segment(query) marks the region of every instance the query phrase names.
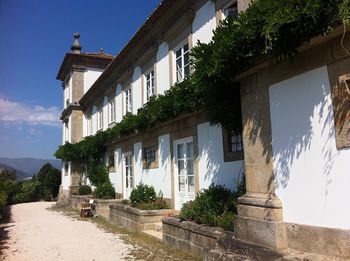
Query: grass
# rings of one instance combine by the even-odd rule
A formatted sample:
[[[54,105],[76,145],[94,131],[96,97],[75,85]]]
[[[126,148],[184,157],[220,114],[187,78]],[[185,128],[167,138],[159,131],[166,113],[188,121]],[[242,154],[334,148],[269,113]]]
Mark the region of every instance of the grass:
[[[71,218],[77,219],[83,221],[88,221],[94,223],[98,227],[108,232],[119,235],[119,236],[126,244],[134,246],[130,253],[127,253],[131,260],[163,261],[198,261],[203,260],[199,257],[197,257],[178,249],[175,249],[167,245],[152,237],[142,233],[129,232],[126,228],[114,225],[108,222],[105,218],[100,216],[92,218],[81,218],[79,214],[78,210],[71,208],[64,208],[55,206],[50,208],[50,210],[57,211],[62,213]]]

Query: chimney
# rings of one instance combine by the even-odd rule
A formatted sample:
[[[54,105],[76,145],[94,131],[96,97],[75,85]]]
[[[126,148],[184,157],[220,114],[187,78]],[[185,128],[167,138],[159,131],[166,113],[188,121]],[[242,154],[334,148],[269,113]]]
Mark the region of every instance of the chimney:
[[[75,34],[74,32],[74,42],[72,46],[71,47],[71,51],[74,53],[80,54],[81,52],[81,48],[83,47],[81,47],[79,42],[80,34],[76,32]]]

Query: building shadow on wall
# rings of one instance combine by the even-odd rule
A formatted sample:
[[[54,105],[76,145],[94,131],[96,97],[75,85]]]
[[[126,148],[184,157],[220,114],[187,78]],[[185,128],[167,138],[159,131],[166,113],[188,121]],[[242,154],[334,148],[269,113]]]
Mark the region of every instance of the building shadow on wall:
[[[5,260],[5,258],[4,254],[5,250],[9,248],[8,244],[9,238],[10,240],[9,232],[10,231],[8,231],[10,227],[14,226],[12,219],[12,206],[6,206],[2,214],[2,216],[0,219],[0,260]]]

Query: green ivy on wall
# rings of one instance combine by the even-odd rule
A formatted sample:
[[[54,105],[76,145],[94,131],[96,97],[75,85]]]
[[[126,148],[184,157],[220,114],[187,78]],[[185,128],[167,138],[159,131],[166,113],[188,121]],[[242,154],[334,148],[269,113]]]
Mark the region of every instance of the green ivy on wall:
[[[65,160],[99,161],[106,150],[107,144],[123,135],[128,135],[136,131],[144,131],[160,123],[176,118],[182,113],[200,111],[205,112],[211,124],[220,125],[229,130],[237,130],[241,128],[241,119],[239,85],[235,77],[249,68],[257,57],[266,57],[267,59],[280,60],[287,57],[292,58],[297,52],[298,46],[314,37],[327,34],[337,26],[348,23],[350,15],[349,0],[255,0],[246,11],[241,13],[238,17],[225,19],[215,31],[212,41],[207,44],[200,43],[191,50],[191,62],[194,70],[190,77],[175,85],[163,95],[152,97],[149,102],[139,109],[137,115],[129,114],[125,115],[122,121],[112,128],[84,138],[81,142],[74,144],[67,143],[59,148],[55,153],[56,157]]]

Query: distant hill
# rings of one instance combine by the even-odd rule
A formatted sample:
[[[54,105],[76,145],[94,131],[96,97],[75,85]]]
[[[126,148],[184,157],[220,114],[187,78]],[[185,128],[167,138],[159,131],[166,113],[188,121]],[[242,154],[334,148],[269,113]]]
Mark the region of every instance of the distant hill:
[[[17,178],[20,179],[20,177],[25,177],[32,176],[35,174],[37,174],[40,169],[44,164],[49,163],[56,168],[59,169],[61,168],[61,162],[60,160],[52,159],[46,159],[24,158],[10,158],[0,157],[0,168],[1,170],[1,165],[6,165],[4,166],[10,167],[16,170],[17,172]]]
[[[22,171],[11,167],[4,164],[0,164],[0,174],[1,176],[1,172],[4,170],[12,171],[16,171],[16,176],[17,180],[22,180],[33,176],[31,175],[30,175]]]

